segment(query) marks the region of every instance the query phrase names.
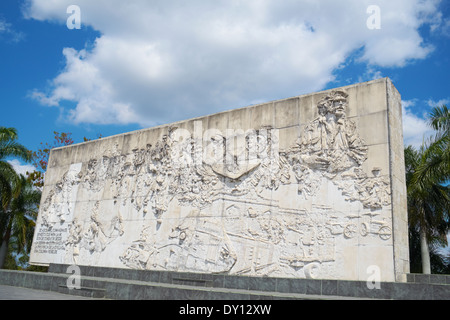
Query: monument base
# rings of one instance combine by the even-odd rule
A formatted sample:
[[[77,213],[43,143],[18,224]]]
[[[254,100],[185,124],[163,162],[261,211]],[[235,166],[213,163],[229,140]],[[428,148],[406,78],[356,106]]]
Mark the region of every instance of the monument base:
[[[325,279],[296,279],[242,276],[234,276],[219,274],[205,274],[159,271],[148,271],[125,269],[80,266],[80,289],[70,289],[69,287],[77,282],[73,281],[77,275],[69,271],[70,265],[51,264],[47,273],[0,270],[0,285],[4,285],[29,288],[97,298],[124,300],[239,300],[268,299],[329,300],[370,299],[409,300],[450,300],[450,275],[427,275],[407,274],[408,283],[388,282],[381,282],[374,286],[364,281],[329,280]]]

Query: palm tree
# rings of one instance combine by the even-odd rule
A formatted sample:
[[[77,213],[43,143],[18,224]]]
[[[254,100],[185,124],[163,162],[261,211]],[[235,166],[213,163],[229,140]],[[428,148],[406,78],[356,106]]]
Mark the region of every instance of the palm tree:
[[[22,175],[19,175],[20,193],[9,201],[9,204],[6,210],[0,208],[0,235],[2,235],[0,250],[0,268],[3,267],[11,238],[14,242],[16,252],[27,252],[31,247],[35,222],[37,215],[41,194],[39,190],[33,187],[31,181]]]
[[[6,161],[7,158],[12,157],[18,158],[27,161],[31,161],[31,153],[22,145],[17,142],[18,137],[17,130],[13,128],[0,127],[0,193],[1,197],[0,202],[1,208],[2,206],[5,211],[13,196],[17,196],[20,192],[20,187],[19,178],[11,164]]]
[[[408,212],[410,228],[412,234],[417,233],[420,235],[420,248],[422,260],[422,273],[431,273],[430,251],[430,247],[447,244],[446,236],[450,225],[449,213],[450,203],[450,188],[446,184],[450,178],[449,143],[449,113],[446,106],[433,108],[430,117],[429,123],[437,132],[435,137],[427,143],[424,142],[418,151],[409,145],[405,150],[406,178],[407,183],[408,203]]]
[[[448,106],[444,105],[440,107],[434,107],[431,112],[430,115],[429,123],[431,127],[438,131],[448,132],[450,129],[450,110],[446,107]]]
[[[37,199],[39,191],[33,189],[25,177],[18,175],[7,159],[13,157],[27,161],[31,161],[31,153],[24,146],[17,142],[18,138],[18,134],[15,128],[0,127],[0,269],[3,265],[11,238],[13,238],[17,244],[17,248],[20,252],[24,247],[29,247],[30,235],[33,223],[33,217],[35,214]]]
[[[414,182],[419,183],[432,180],[435,181],[447,182],[450,178],[450,112],[446,106],[442,106],[433,108],[429,116],[429,125],[436,131],[436,135],[426,151],[428,160],[422,164],[418,169],[417,175]]]

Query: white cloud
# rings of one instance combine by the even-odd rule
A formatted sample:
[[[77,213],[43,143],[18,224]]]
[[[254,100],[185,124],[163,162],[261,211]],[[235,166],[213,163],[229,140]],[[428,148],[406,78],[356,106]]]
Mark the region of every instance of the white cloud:
[[[441,32],[448,37],[450,37],[450,18],[447,18],[442,24]]]
[[[1,20],[0,21],[0,32],[4,32],[5,31],[7,27],[6,22],[5,22]]]
[[[34,166],[26,164],[22,164],[19,160],[15,159],[8,161],[8,163],[13,167],[17,174],[21,174],[25,176],[27,172],[30,173],[34,172],[36,169]]]
[[[2,34],[6,35],[6,38],[8,41],[17,42],[21,41],[24,37],[24,35],[22,32],[18,32],[14,30],[11,24],[4,20],[0,18],[0,35]]]
[[[450,103],[450,99],[441,99],[437,101],[432,100],[434,99],[429,99],[427,102],[428,106],[432,108],[436,107],[440,107],[444,105],[450,106],[449,103]]]
[[[3,19],[0,18],[0,33],[5,33],[10,32],[11,28],[11,24],[7,22]]]
[[[404,142],[405,146],[411,145],[418,149],[421,146],[423,142],[427,140],[434,135],[433,130],[429,127],[425,118],[415,115],[411,109],[416,105],[417,101],[415,100],[406,100],[402,102],[403,118],[403,128]]]
[[[381,30],[368,30],[366,22],[369,17],[366,11],[372,0],[323,1],[273,0],[189,0],[122,1],[116,0],[78,0],[83,27],[90,26],[102,33],[91,49],[77,50],[65,48],[63,52],[66,62],[65,69],[54,78],[49,92],[35,91],[33,95],[43,104],[53,106],[64,106],[64,101],[76,102],[76,109],[66,110],[66,117],[76,123],[137,123],[146,126],[208,114],[226,109],[249,105],[253,101],[266,101],[320,90],[334,78],[333,71],[340,67],[353,52],[361,51],[359,60],[368,64],[367,76],[379,75],[378,67],[402,67],[411,60],[425,58],[434,48],[425,44],[418,32],[418,28],[433,21],[432,17],[440,15],[437,9],[439,1],[405,0],[392,1],[384,0],[377,1],[381,11]],[[56,21],[65,27],[67,16],[66,10],[73,0],[28,0],[25,14],[28,18]]]

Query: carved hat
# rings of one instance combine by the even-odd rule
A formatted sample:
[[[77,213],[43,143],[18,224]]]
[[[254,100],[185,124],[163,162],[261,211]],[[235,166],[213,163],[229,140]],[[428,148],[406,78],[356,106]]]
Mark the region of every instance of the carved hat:
[[[347,101],[348,95],[346,92],[342,91],[333,91],[330,96],[330,99],[334,101]]]

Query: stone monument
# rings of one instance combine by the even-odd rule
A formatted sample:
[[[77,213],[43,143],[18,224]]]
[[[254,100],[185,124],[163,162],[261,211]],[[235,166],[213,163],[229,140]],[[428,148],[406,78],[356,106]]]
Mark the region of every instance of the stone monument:
[[[381,281],[405,281],[409,268],[406,196],[400,95],[388,78],[239,109],[52,150],[49,161],[31,255],[30,263],[35,265],[66,264],[135,269],[273,277],[366,280],[375,266]]]

